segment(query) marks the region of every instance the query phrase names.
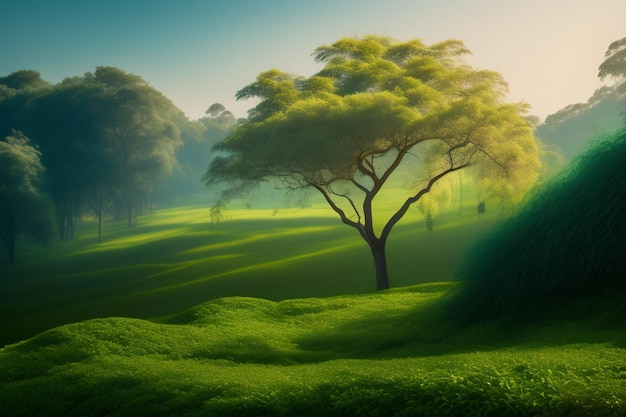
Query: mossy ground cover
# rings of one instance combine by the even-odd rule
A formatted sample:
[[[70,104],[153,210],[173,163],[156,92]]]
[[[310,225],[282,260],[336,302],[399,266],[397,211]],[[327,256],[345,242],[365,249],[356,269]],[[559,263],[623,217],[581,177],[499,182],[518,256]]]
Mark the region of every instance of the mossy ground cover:
[[[232,297],[210,301],[176,314],[152,320],[125,318],[96,319],[54,328],[29,340],[0,349],[0,416],[180,416],[434,416],[618,416],[626,414],[626,331],[623,309],[618,299],[591,300],[559,309],[534,325],[516,326],[501,320],[466,326],[453,325],[446,317],[442,302],[456,283],[431,283],[378,293],[272,301],[258,298]]]

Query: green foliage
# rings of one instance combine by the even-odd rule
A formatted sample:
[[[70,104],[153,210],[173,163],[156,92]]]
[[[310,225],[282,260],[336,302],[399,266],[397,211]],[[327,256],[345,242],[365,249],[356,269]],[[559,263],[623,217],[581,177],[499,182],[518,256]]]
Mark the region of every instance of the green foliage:
[[[278,302],[242,297],[215,300],[167,317],[150,321],[125,318],[97,319],[56,328],[21,343],[0,350],[0,414],[14,416],[154,416],[256,416],[260,415],[291,416],[494,416],[618,416],[626,412],[626,385],[624,361],[624,319],[605,323],[608,314],[620,313],[614,306],[598,313],[564,321],[550,320],[514,334],[503,322],[460,327],[447,323],[440,312],[442,297],[452,288],[449,283],[423,285],[381,293],[316,299],[295,299]]]
[[[31,70],[21,70],[4,77],[0,77],[0,99],[6,98],[6,96],[19,93],[27,93],[32,92],[50,87],[50,84],[41,79],[39,72]]]
[[[208,164],[214,156],[212,148],[216,143],[224,139],[237,122],[234,115],[218,102],[209,107],[206,112],[207,116],[193,122],[180,123],[182,145],[178,150],[176,154],[177,163],[174,167],[172,174],[168,179],[164,191],[158,194],[159,202],[180,205],[182,199],[189,198],[195,195],[206,195],[206,189],[201,179],[206,171]]]
[[[462,58],[470,52],[461,41],[449,40],[428,46],[417,40],[402,43],[385,37],[367,36],[363,38],[346,38],[315,50],[313,59],[325,65],[322,70],[310,78],[294,76],[274,69],[261,73],[254,82],[237,92],[237,99],[260,98],[247,121],[235,127],[228,137],[216,145],[215,149],[226,153],[211,162],[204,178],[209,186],[222,182],[228,184],[224,201],[270,178],[277,179],[279,186],[290,190],[307,188],[317,191],[345,225],[352,227],[369,246],[375,260],[377,289],[389,288],[385,248],[391,231],[413,205],[429,192],[435,184],[453,172],[464,169],[475,179],[486,198],[497,196],[506,204],[516,204],[537,179],[540,163],[531,128],[521,115],[527,108],[521,104],[509,104],[504,101],[507,85],[498,73],[470,68]],[[409,177],[412,183],[390,216],[383,216],[374,209],[376,202],[389,198],[390,178],[400,176]]]
[[[464,320],[475,320],[509,314],[515,316],[529,315],[539,310],[544,310],[559,301],[580,297],[591,292],[616,291],[623,294],[625,289],[626,254],[626,221],[624,216],[626,188],[624,165],[626,161],[626,131],[622,130],[596,143],[592,149],[580,157],[528,202],[517,216],[507,221],[471,251],[461,272],[466,281],[453,306],[456,314]]]
[[[605,61],[600,66],[598,76],[602,79],[609,77],[615,78],[621,81],[626,77],[626,37],[615,41],[610,44],[605,54]]]
[[[17,240],[22,236],[43,241],[50,235],[51,227],[51,216],[50,203],[42,189],[44,169],[40,161],[40,153],[21,132],[13,132],[13,136],[6,137],[4,141],[0,141],[0,241],[6,252],[10,263],[14,263]]]
[[[19,71],[0,79],[0,133],[14,129],[22,131],[37,145],[48,176],[47,189],[55,205],[57,218],[57,226],[61,238],[72,238],[76,217],[87,211],[93,211],[100,219],[105,209],[112,205],[118,219],[124,211],[130,222],[137,215],[142,202],[150,200],[163,178],[170,175],[176,163],[175,153],[181,142],[179,127],[189,133],[193,130],[183,113],[164,96],[139,77],[113,67],[97,67],[95,71],[80,77],[67,78],[53,86],[43,82],[36,71]]]
[[[210,215],[211,220],[211,224],[218,223],[223,219],[225,206],[222,202],[218,201],[211,207],[209,215]]]

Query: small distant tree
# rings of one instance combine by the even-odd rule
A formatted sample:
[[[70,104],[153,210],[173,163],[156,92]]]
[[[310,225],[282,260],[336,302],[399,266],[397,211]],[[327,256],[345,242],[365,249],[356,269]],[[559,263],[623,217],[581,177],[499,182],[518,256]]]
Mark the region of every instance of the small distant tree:
[[[442,206],[445,207],[450,205],[451,197],[451,190],[450,183],[448,182],[441,181],[432,188],[430,192],[424,195],[416,204],[418,211],[424,216],[427,230],[430,234],[433,229],[435,219],[439,213]]]
[[[486,205],[484,201],[481,201],[477,206],[477,210],[478,218],[480,221],[480,219],[486,212]]]
[[[611,43],[605,53],[605,61],[600,65],[598,75],[602,80],[608,77],[616,79],[618,81],[626,81],[626,37],[625,37]]]
[[[211,220],[211,224],[216,224],[218,223],[223,219],[224,215],[225,204],[223,202],[219,201],[218,201],[211,207],[209,215]]]
[[[603,80],[607,78],[613,79],[617,84],[615,88],[620,96],[621,100],[626,100],[626,37],[625,37],[611,43],[605,53],[605,61],[600,66],[598,76]],[[626,122],[626,111],[622,111],[623,121]]]
[[[36,239],[46,239],[51,232],[51,221],[50,217],[51,204],[40,188],[44,168],[40,161],[40,153],[37,149],[30,145],[30,141],[20,132],[14,132],[13,136],[9,136],[0,142],[0,240],[12,265],[15,261],[16,244],[21,235]]]
[[[257,98],[261,100],[249,113],[249,119],[235,127],[232,133],[214,148],[227,154],[212,161],[205,176],[208,186],[220,182],[229,182],[228,190],[244,190],[271,177],[276,178],[285,189],[309,188],[318,191],[344,224],[356,230],[370,248],[374,260],[377,289],[389,288],[386,247],[391,231],[413,205],[429,193],[434,185],[453,172],[467,168],[482,192],[500,196],[503,201],[515,203],[536,180],[539,166],[538,152],[530,126],[521,116],[526,109],[525,105],[504,103],[507,86],[500,75],[491,71],[477,70],[467,65],[462,57],[470,52],[462,42],[453,39],[428,46],[419,40],[399,42],[384,37],[369,36],[362,38],[347,38],[316,49],[313,56],[325,68],[308,79],[273,70],[261,73],[254,82],[237,92],[237,99]],[[390,216],[381,216],[374,203],[383,199],[391,200],[386,192],[395,179],[408,177],[418,183],[417,188],[407,190]]]

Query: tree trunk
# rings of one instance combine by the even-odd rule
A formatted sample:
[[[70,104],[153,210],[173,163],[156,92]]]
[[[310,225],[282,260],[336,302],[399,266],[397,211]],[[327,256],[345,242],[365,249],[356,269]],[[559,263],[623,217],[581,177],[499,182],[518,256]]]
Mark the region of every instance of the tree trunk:
[[[463,211],[463,186],[462,182],[461,171],[459,170],[458,172],[457,170],[459,182],[459,196],[460,200],[459,207],[459,211],[460,217],[462,217]]]
[[[385,242],[377,241],[369,244],[373,257],[375,266],[377,290],[385,290],[390,288],[389,282],[385,249]]]
[[[102,203],[100,200],[98,203],[97,215],[98,219],[98,230],[97,241],[101,243],[102,225],[102,218],[103,210]]]

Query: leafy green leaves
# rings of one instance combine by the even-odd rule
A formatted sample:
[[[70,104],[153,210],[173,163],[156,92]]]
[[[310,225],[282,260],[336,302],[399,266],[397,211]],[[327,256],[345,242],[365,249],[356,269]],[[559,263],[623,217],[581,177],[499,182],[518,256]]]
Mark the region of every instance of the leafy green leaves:
[[[40,238],[45,241],[51,232],[51,215],[50,204],[42,189],[44,168],[40,161],[41,154],[22,133],[13,131],[13,136],[8,136],[4,141],[0,141],[0,241],[7,253],[10,263],[14,263],[17,239],[23,235],[33,238]]]
[[[228,155],[212,163],[205,178],[208,184],[225,179],[233,181],[232,190],[242,189],[271,176],[290,189],[311,187],[319,192],[344,223],[356,229],[377,255],[377,270],[380,275],[379,288],[388,288],[383,251],[390,232],[411,206],[431,190],[434,184],[455,171],[477,165],[472,175],[488,178],[489,191],[506,201],[518,201],[536,180],[539,166],[538,150],[527,122],[520,116],[525,107],[508,105],[503,100],[507,84],[493,71],[478,71],[465,64],[461,58],[470,51],[459,40],[450,40],[427,46],[418,40],[401,43],[385,37],[368,36],[363,38],[346,38],[316,49],[313,55],[316,61],[324,64],[324,69],[308,79],[273,70],[260,74],[256,81],[238,92],[237,99],[257,97],[261,101],[251,112],[248,121],[236,127],[231,135],[215,147]],[[422,188],[406,191],[405,199],[391,217],[382,220],[382,229],[375,230],[373,205],[376,198],[383,198],[385,186],[393,175],[401,172],[414,181],[422,174],[429,173]],[[408,154],[422,162],[419,169],[411,169],[406,162]],[[438,150],[438,156],[425,155]]]
[[[472,155],[479,153],[490,155],[483,162],[493,160],[501,171],[509,169],[507,162],[519,159],[536,160],[537,150],[532,147],[532,134],[529,129],[519,129],[513,137],[507,125],[526,125],[519,115],[525,108],[518,106],[508,106],[501,103],[507,88],[500,75],[491,71],[477,71],[463,64],[459,58],[470,52],[461,41],[449,40],[429,46],[418,40],[401,43],[384,37],[368,36],[363,38],[347,38],[316,49],[314,53],[315,60],[327,64],[319,73],[307,79],[272,70],[260,74],[256,81],[238,92],[237,99],[258,98],[262,100],[251,112],[249,122],[237,127],[231,136],[215,148],[229,153],[236,165],[217,162],[207,173],[207,179],[222,177],[292,176],[303,186],[316,176],[324,184],[335,180],[352,181],[359,175],[369,176],[360,158],[364,155],[383,154],[393,150],[404,153],[425,139],[440,140],[454,149],[454,157],[462,151],[459,145],[467,141],[465,154],[452,164],[466,163]],[[518,148],[499,144],[521,139],[524,155],[512,156],[506,151]],[[223,168],[238,166],[242,168],[237,175],[218,174],[218,165]],[[536,165],[537,161],[525,165],[529,175]],[[451,148],[442,148],[442,157],[446,157]],[[522,191],[528,188],[528,182],[517,187]],[[242,175],[246,170],[259,175]],[[518,177],[510,176],[511,182]]]

